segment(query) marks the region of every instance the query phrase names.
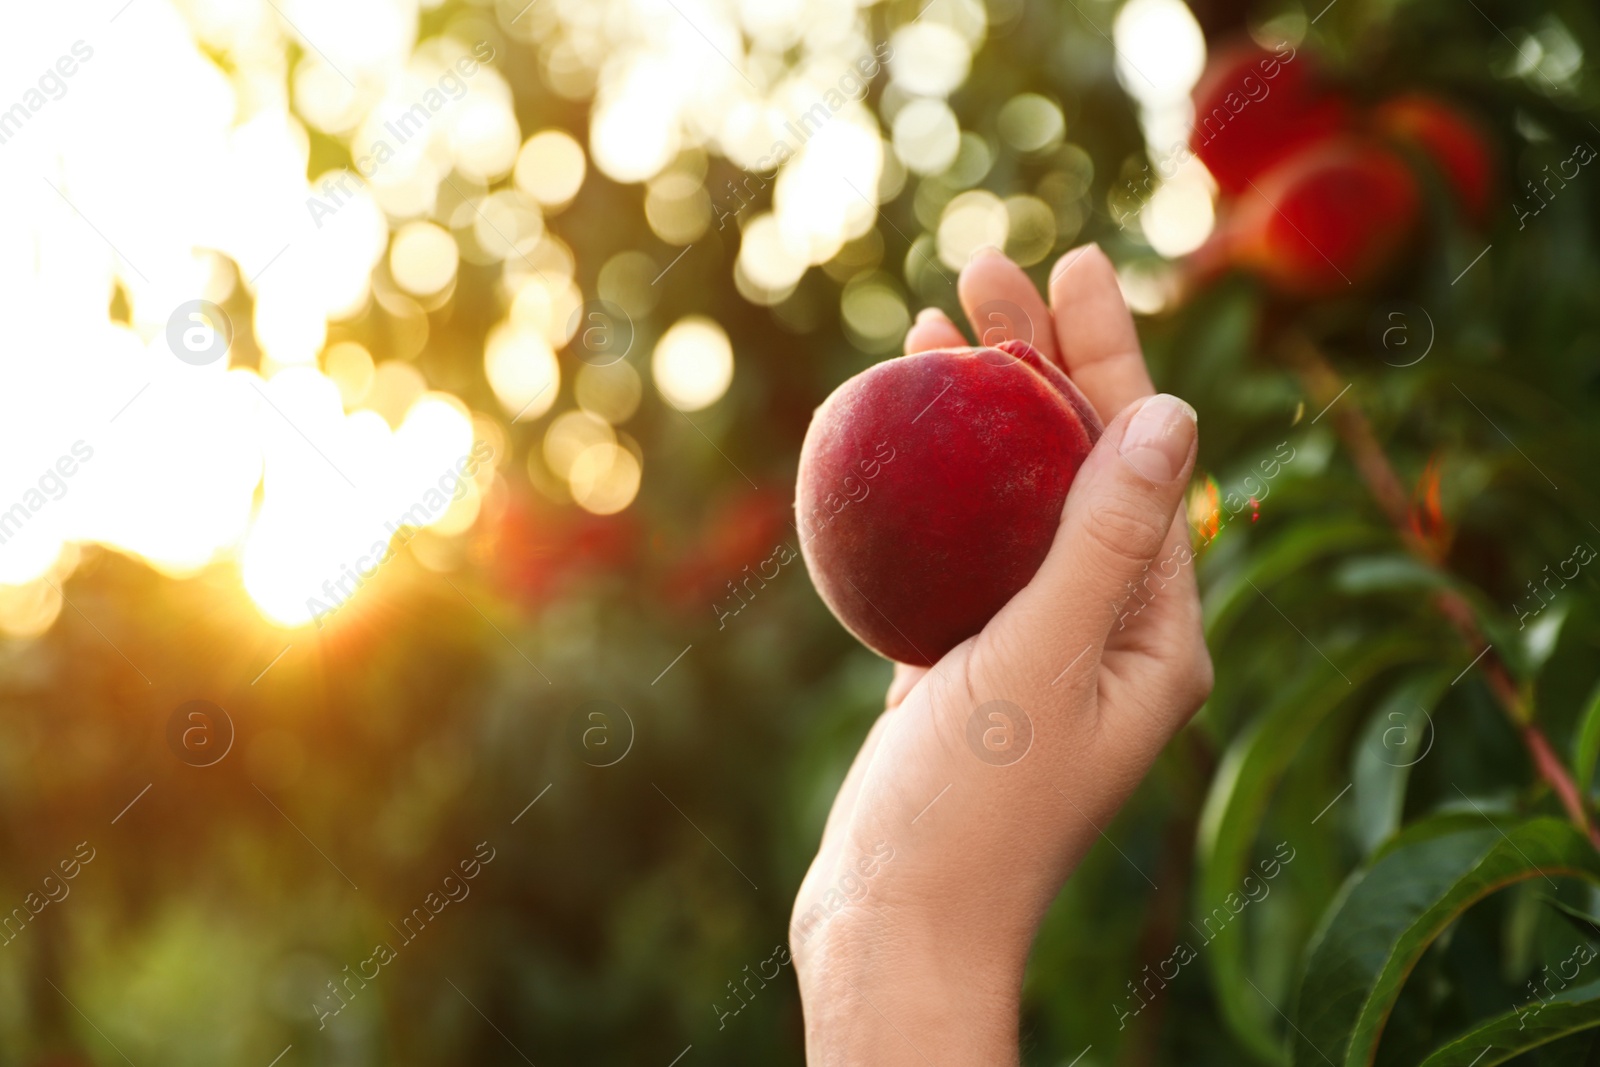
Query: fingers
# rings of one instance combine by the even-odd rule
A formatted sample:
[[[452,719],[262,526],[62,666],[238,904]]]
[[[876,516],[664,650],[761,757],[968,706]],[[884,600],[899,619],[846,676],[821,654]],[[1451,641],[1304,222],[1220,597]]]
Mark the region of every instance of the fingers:
[[[891,710],[899,706],[914,687],[928,672],[929,668],[896,663],[892,680],[886,699],[886,707]]]
[[[853,760],[839,789],[827,819],[819,847],[819,857],[836,852],[843,829],[850,822],[861,787],[886,732],[894,708],[893,704],[875,721],[857,754]],[[897,665],[897,680],[901,671],[913,669]]]
[[[968,342],[960,331],[943,312],[936,308],[930,307],[920,312],[904,340],[904,350],[907,355],[930,350],[967,347]]]
[[[1131,315],[1122,296],[1113,265],[1099,246],[1091,244],[1066,253],[1052,270],[1049,289],[1057,342],[1068,374],[1107,420],[1136,400],[1154,393]]]
[[[1193,465],[1198,437],[1194,409],[1178,398],[1163,394],[1145,399],[1122,414],[1088,460],[1069,493],[1061,530],[1051,556],[1060,556],[1061,571],[1051,570],[1048,577],[1072,582],[1074,591],[1082,600],[1114,605],[1125,599],[1129,583],[1137,581],[1168,538]]]
[[[915,686],[929,672],[928,668],[896,663],[892,680],[886,699],[886,710],[875,723],[853,761],[839,790],[825,826],[819,854],[837,846],[839,828],[847,823],[854,808],[861,784],[884,734],[887,721]]]
[[[1054,663],[1065,667],[1082,653],[1093,650],[1085,659],[1096,662],[1107,635],[1171,533],[1195,457],[1197,433],[1194,410],[1176,397],[1159,395],[1133,405],[1114,420],[1075,477],[1051,551],[1033,580],[995,617],[992,640],[1009,671],[1026,676],[1031,684],[1052,684],[1055,678]]]
[[[1186,640],[1192,637],[1203,644],[1200,602],[1193,564],[1192,535],[1185,509],[1180,506],[1166,538],[1150,568],[1120,612],[1106,642],[1106,656],[1124,653],[1159,657],[1172,649],[1173,635],[1181,630]]]
[[[993,248],[978,253],[961,272],[958,282],[958,295],[980,345],[995,346],[1006,340],[1020,339],[1029,343],[1050,361],[1060,363],[1051,315],[1033,283],[1019,266]]]

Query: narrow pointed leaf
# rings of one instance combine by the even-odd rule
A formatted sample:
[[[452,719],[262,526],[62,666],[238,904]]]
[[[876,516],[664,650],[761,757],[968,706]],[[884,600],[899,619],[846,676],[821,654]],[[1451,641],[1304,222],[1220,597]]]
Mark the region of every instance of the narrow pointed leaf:
[[[1586,912],[1553,898],[1545,898],[1544,903],[1554,909],[1562,919],[1571,925],[1582,937],[1600,939],[1600,920]]]
[[[1411,769],[1429,757],[1438,738],[1433,713],[1452,677],[1448,671],[1433,670],[1408,677],[1385,697],[1359,736],[1353,761],[1355,826],[1354,833],[1363,855],[1368,855],[1399,828]]]
[[[1579,831],[1559,819],[1537,818],[1518,822],[1501,819],[1488,826],[1430,836],[1423,833],[1398,845],[1346,884],[1314,941],[1298,1001],[1293,1057],[1295,1066],[1330,1063],[1342,1067],[1372,1064],[1386,1023],[1407,977],[1432,942],[1473,903],[1510,884],[1536,878],[1580,877],[1600,884],[1600,856]]]
[[[1241,888],[1273,795],[1290,765],[1319,724],[1380,670],[1421,657],[1420,646],[1402,638],[1374,646],[1342,669],[1350,682],[1329,671],[1313,671],[1289,688],[1226,751],[1201,816],[1197,852],[1200,874],[1196,886],[1195,912],[1201,922]],[[1285,1058],[1278,1030],[1282,1022],[1246,982],[1244,923],[1230,922],[1208,939],[1203,953],[1213,973],[1224,1018],[1258,1058],[1267,1063],[1281,1063]]]
[[[1324,525],[1296,528],[1255,554],[1249,564],[1223,578],[1207,592],[1204,605],[1207,639],[1215,647],[1239,613],[1257,594],[1251,584],[1266,586],[1307,567],[1321,557],[1383,543],[1386,535],[1372,524],[1353,521],[1340,521]]]
[[[1585,793],[1592,786],[1596,762],[1600,755],[1600,685],[1596,685],[1580,718],[1574,757],[1574,772],[1577,784]]]
[[[1528,1051],[1564,1037],[1600,1026],[1600,980],[1563,991],[1542,1004],[1536,1000],[1487,1021],[1432,1053],[1419,1067],[1494,1067]]]

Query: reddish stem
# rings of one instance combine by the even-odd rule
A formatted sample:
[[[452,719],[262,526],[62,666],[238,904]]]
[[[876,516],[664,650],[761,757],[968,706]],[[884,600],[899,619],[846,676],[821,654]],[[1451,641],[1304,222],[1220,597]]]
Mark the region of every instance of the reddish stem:
[[[1311,340],[1297,334],[1290,336],[1290,356],[1315,403],[1326,409],[1337,403],[1330,416],[1336,431],[1348,450],[1362,479],[1409,551],[1426,565],[1442,568],[1444,563],[1435,547],[1418,536],[1410,522],[1408,495],[1359,404],[1345,396],[1338,377]],[[1552,747],[1501,658],[1487,642],[1470,603],[1456,590],[1445,588],[1435,594],[1434,603],[1461,636],[1476,662],[1480,662],[1491,692],[1521,736],[1534,767],[1556,795],[1572,822],[1600,849],[1600,830],[1592,824],[1579,787]]]
[[[1554,751],[1544,733],[1533,722],[1523,726],[1523,738],[1535,765],[1557,795],[1576,825],[1585,831],[1593,844],[1600,849],[1600,831],[1589,822],[1578,786]]]

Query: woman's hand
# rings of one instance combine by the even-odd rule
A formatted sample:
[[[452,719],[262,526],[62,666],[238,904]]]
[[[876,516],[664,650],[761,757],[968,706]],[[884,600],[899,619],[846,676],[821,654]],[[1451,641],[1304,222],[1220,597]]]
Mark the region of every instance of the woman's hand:
[[[1212,677],[1181,503],[1197,447],[1195,417],[1188,404],[1154,392],[1112,265],[1098,246],[1068,252],[1051,272],[1048,308],[1021,269],[997,253],[980,255],[961,274],[958,295],[983,344],[1020,336],[1064,367],[1109,425],[1072,485],[1052,549],[1034,579],[982,630],[928,670],[898,665],[886,704],[843,782],[795,906],[789,934],[806,1015],[808,1061],[817,1065],[1000,1065],[1017,1063],[1017,1018],[1023,969],[1037,925],[1063,883],[1147,771],[1159,751],[1209,695]],[[931,308],[920,316],[906,338],[907,352],[967,345],[950,320]]]

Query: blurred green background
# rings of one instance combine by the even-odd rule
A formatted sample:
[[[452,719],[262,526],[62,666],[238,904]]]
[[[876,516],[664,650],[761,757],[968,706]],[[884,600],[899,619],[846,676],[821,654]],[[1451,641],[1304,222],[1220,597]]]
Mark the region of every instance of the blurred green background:
[[[1530,583],[1600,535],[1600,261],[1595,236],[1600,177],[1586,170],[1521,228],[1513,204],[1577,142],[1596,143],[1595,8],[1562,2],[1193,3],[1194,24],[1154,3],[1143,39],[1108,0],[759,5],[641,6],[651,20],[704,19],[712,31],[672,38],[688,67],[749,69],[761,81],[890,41],[906,70],[876,75],[861,112],[877,123],[879,209],[861,226],[848,200],[773,185],[726,158],[738,121],[661,142],[649,86],[605,66],[633,8],[536,0],[530,9],[449,2],[407,12],[421,41],[490,42],[520,134],[555,127],[597,154],[570,203],[540,223],[570,251],[572,288],[619,316],[636,341],[609,387],[572,346],[559,346],[560,383],[514,422],[526,394],[485,374],[485,339],[516,298],[509,277],[562,259],[526,227],[494,254],[514,209],[480,226],[488,190],[538,185],[446,167],[421,211],[385,207],[390,222],[430,217],[462,247],[447,293],[396,297],[400,261],[379,264],[372,296],[326,332],[457,397],[497,453],[478,511],[463,528],[422,533],[322,627],[271,621],[244,593],[228,552],[177,577],[108,546],[73,547],[61,604],[36,582],[8,587],[0,659],[0,908],[21,907],[80,846],[94,857],[0,947],[0,1064],[787,1064],[803,1062],[801,1009],[789,967],[737,1015],[718,1020],[731,983],[786,941],[789,909],[843,771],[881,705],[890,670],[834,623],[795,562],[719,626],[732,583],[787,543],[796,453],[811,410],[841,381],[894,351],[921,305],[955,311],[954,276],[966,253],[997,238],[1041,279],[1061,251],[1099,240],[1122,269],[1158,386],[1193,401],[1203,425],[1196,525],[1211,521],[1205,478],[1227,498],[1286,442],[1296,457],[1215,537],[1200,566],[1217,691],[1092,852],[1047,919],[1028,971],[1022,1031],[1028,1065],[1284,1062],[1313,933],[1349,876],[1405,822],[1562,814],[1461,638],[1436,607],[1438,589],[1456,589],[1587,797],[1600,622],[1591,567],[1520,630]],[[1127,196],[1182,106],[1117,71],[1118,52],[1198,74],[1192,25],[1216,42],[1250,29],[1317,53],[1360,101],[1423,87],[1461,103],[1492,131],[1500,168],[1488,225],[1475,231],[1430,189],[1425,238],[1398,274],[1372,291],[1311,304],[1282,301],[1243,277],[1189,290],[1180,263],[1210,228],[1210,204],[1145,229]],[[1455,914],[1407,981],[1383,1038],[1379,1062],[1410,1063],[1470,1024],[1530,999],[1525,984],[1585,938],[1543,899],[1589,908],[1587,889],[1532,877]],[[1439,563],[1420,563],[1374,502],[1295,358],[1317,348],[1385,450]],[[618,511],[550,463],[552,428],[585,380],[604,432],[643,462]],[[662,370],[658,340],[688,315],[711,318],[731,343],[734,376]],[[217,68],[236,76],[269,9],[220,35],[221,5],[178,6]],[[171,739],[174,709],[193,699],[225,709],[232,746],[212,765]],[[1281,841],[1295,856],[1210,946],[1195,928]],[[316,92],[289,83],[321,54],[311,27],[268,34],[291,112],[315,111]],[[308,179],[352,163],[348,125],[303,116]],[[787,213],[815,220],[816,270],[755,224]],[[396,928],[468,861],[491,856],[409,942]],[[1131,988],[1185,941],[1198,957],[1135,1015]],[[232,364],[272,372],[274,356],[241,326]],[[593,125],[598,99],[645,109],[617,134]],[[330,992],[382,942],[396,947],[375,978]],[[1587,1062],[1582,1032],[1545,1048],[1543,1062]],[[252,305],[242,284],[220,303],[242,324]],[[817,98],[774,93],[780,112],[804,113]],[[711,390],[707,403],[663,400],[674,387]],[[1416,347],[1394,348],[1395,308]]]

